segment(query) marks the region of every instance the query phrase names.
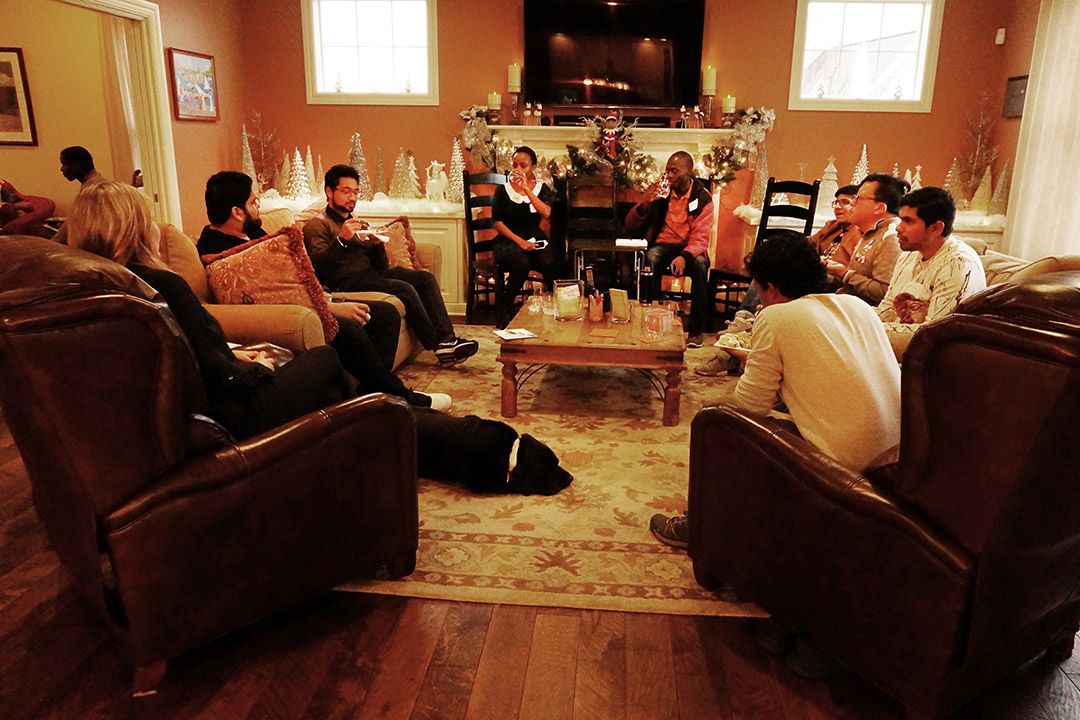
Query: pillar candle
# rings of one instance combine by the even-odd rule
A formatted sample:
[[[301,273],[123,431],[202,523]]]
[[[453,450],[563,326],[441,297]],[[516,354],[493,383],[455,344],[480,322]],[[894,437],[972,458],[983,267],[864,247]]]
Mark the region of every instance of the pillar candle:
[[[724,97],[722,104],[722,111],[725,113],[734,113],[736,110],[736,97],[728,95]]]
[[[508,66],[508,90],[511,92],[519,92],[521,87],[521,67],[515,63]]]
[[[716,92],[716,69],[710,65],[703,71],[702,90],[702,94],[708,96],[713,96]]]
[[[496,92],[491,92],[488,97],[488,104],[489,108],[496,108],[496,109],[501,107],[501,95]]]

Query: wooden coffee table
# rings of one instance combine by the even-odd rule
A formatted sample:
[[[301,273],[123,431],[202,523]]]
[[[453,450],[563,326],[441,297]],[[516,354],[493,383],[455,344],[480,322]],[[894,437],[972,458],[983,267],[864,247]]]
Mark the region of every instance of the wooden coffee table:
[[[562,322],[547,314],[530,312],[526,304],[507,327],[526,329],[536,334],[536,338],[516,340],[499,340],[500,350],[497,360],[503,364],[501,407],[502,417],[513,418],[517,413],[517,391],[538,370],[546,365],[559,365],[637,369],[648,375],[664,402],[663,425],[672,426],[679,422],[680,383],[682,371],[687,368],[684,361],[685,345],[681,323],[676,319],[672,330],[655,341],[647,342],[642,325],[643,311],[632,302],[632,323],[613,324],[608,314],[600,323],[586,320]],[[614,333],[613,337],[593,334],[597,331]],[[538,302],[540,298],[530,298],[529,302]]]

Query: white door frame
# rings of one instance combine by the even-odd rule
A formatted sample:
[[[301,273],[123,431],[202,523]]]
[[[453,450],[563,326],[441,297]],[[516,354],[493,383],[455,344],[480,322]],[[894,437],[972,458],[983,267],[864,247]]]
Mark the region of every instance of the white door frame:
[[[155,218],[182,227],[179,192],[170,111],[169,86],[166,73],[159,10],[156,4],[143,0],[60,0],[64,2],[133,21],[131,31],[127,33],[129,44],[128,50],[132,74],[130,81],[142,160],[142,168],[146,189],[155,206]]]

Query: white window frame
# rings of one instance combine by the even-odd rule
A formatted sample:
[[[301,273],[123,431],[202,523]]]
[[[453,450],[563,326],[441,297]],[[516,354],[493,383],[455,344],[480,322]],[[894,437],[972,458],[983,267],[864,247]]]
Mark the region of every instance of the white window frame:
[[[876,99],[802,98],[801,93],[805,52],[807,8],[811,1],[821,2],[825,0],[798,0],[788,107],[789,110],[931,113],[945,0],[930,0],[930,18],[922,67],[922,97],[916,100]],[[899,2],[903,0],[836,0],[850,4],[861,2]]]
[[[433,106],[439,104],[438,77],[437,0],[426,0],[427,10],[428,93],[353,93],[319,92],[317,79],[321,54],[317,49],[314,34],[313,5],[316,0],[300,0],[302,12],[303,35],[307,100],[308,104],[351,105],[374,105]]]

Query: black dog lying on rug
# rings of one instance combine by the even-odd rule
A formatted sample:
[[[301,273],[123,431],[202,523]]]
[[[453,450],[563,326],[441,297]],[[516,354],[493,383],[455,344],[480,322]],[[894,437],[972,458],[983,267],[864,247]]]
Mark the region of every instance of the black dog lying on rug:
[[[433,411],[414,408],[418,415],[423,414],[424,420],[417,423],[418,475],[427,478],[462,482],[474,493],[554,495],[568,486],[573,480],[572,474],[560,467],[556,454],[542,442],[527,434],[519,437],[517,431],[504,423],[471,416],[456,418]]]

